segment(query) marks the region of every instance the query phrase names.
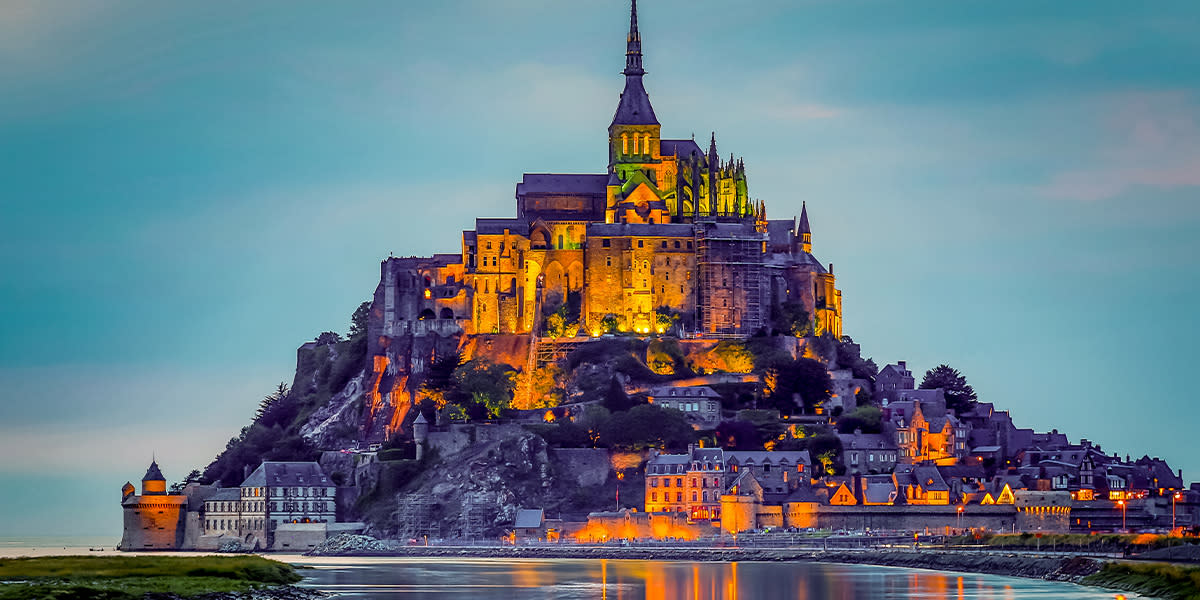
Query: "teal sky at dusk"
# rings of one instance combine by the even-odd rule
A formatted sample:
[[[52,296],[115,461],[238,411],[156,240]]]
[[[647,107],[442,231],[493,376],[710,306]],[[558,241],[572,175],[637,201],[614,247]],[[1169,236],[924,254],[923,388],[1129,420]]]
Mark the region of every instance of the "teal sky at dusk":
[[[49,533],[120,536],[119,486],[141,478],[153,452],[170,481],[206,464],[251,417],[261,397],[293,373],[296,347],[325,330],[345,331],[353,308],[372,294],[385,256],[453,252],[476,216],[512,216],[514,186],[524,172],[604,172],[607,128],[621,90],[629,6],[622,1],[210,2],[0,0],[0,487],[0,537]],[[808,201],[816,257],[833,264],[845,297],[845,329],[879,365],[904,359],[919,373],[944,361],[962,370],[984,400],[1011,411],[1017,424],[1092,439],[1109,452],[1164,457],[1190,480],[1200,480],[1200,406],[1189,393],[1200,350],[1200,4],[1181,2],[698,2],[646,0],[639,7],[648,92],[666,138],[716,135],[720,154],[745,157],[751,196],[766,201],[770,218],[791,218]]]

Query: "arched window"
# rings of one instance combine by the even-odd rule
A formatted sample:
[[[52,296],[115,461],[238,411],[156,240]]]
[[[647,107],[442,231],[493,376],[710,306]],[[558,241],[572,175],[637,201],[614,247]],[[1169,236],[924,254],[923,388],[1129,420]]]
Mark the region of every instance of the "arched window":
[[[441,319],[453,319],[454,317],[453,311],[447,307],[448,308],[442,308],[439,315]]]
[[[421,312],[419,316],[419,320],[435,319],[436,315],[432,309],[426,309]]]
[[[622,154],[628,154],[628,138],[627,134],[622,134],[621,139],[622,137]]]
[[[644,145],[643,152],[646,154],[650,154],[650,140],[651,136],[647,133],[644,137]]]
[[[557,248],[560,250],[564,249],[564,236],[560,234],[557,239]]]

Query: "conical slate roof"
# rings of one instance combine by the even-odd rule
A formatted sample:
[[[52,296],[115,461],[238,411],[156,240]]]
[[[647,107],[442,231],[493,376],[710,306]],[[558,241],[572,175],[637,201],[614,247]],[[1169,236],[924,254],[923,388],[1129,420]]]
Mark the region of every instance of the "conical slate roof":
[[[152,462],[145,475],[142,480],[143,482],[148,481],[165,481],[165,478],[162,474],[155,460]]]

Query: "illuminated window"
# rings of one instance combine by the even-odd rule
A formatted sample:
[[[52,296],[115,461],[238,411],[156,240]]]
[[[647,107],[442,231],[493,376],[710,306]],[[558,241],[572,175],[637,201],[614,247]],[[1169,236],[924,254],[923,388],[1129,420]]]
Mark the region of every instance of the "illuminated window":
[[[622,134],[621,139],[622,137],[622,154],[628,154],[628,138],[627,134]]]
[[[644,138],[644,154],[650,154],[650,141],[651,137],[650,134],[646,134]]]

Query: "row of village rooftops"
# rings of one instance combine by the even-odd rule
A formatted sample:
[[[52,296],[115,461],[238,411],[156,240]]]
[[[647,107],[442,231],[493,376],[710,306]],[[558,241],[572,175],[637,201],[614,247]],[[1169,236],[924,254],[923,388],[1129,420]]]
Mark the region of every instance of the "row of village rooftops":
[[[119,549],[128,551],[151,550],[213,550],[235,548],[245,550],[305,550],[314,547],[328,536],[336,533],[362,531],[363,523],[341,523],[337,521],[337,488],[316,462],[284,462],[266,461],[248,475],[238,487],[189,483],[178,493],[169,493],[163,476],[156,462],[152,462],[143,479],[141,495],[128,481],[122,488],[123,534]]]
[[[710,525],[731,533],[768,528],[862,529],[947,532],[972,528],[996,531],[1082,532],[1187,530],[1200,527],[1200,483],[1185,490],[1180,474],[1173,474],[1160,459],[1119,460],[1101,454],[1088,444],[1021,452],[1022,466],[993,470],[977,465],[896,464],[889,473],[828,476],[819,460],[814,464],[807,452],[743,452],[691,447],[686,454],[651,454],[645,469],[645,517],[604,513],[596,515],[587,536],[613,536],[656,514],[677,515],[682,521],[666,529],[670,538],[711,535]],[[1061,459],[1070,456],[1082,456],[1076,465]]]

